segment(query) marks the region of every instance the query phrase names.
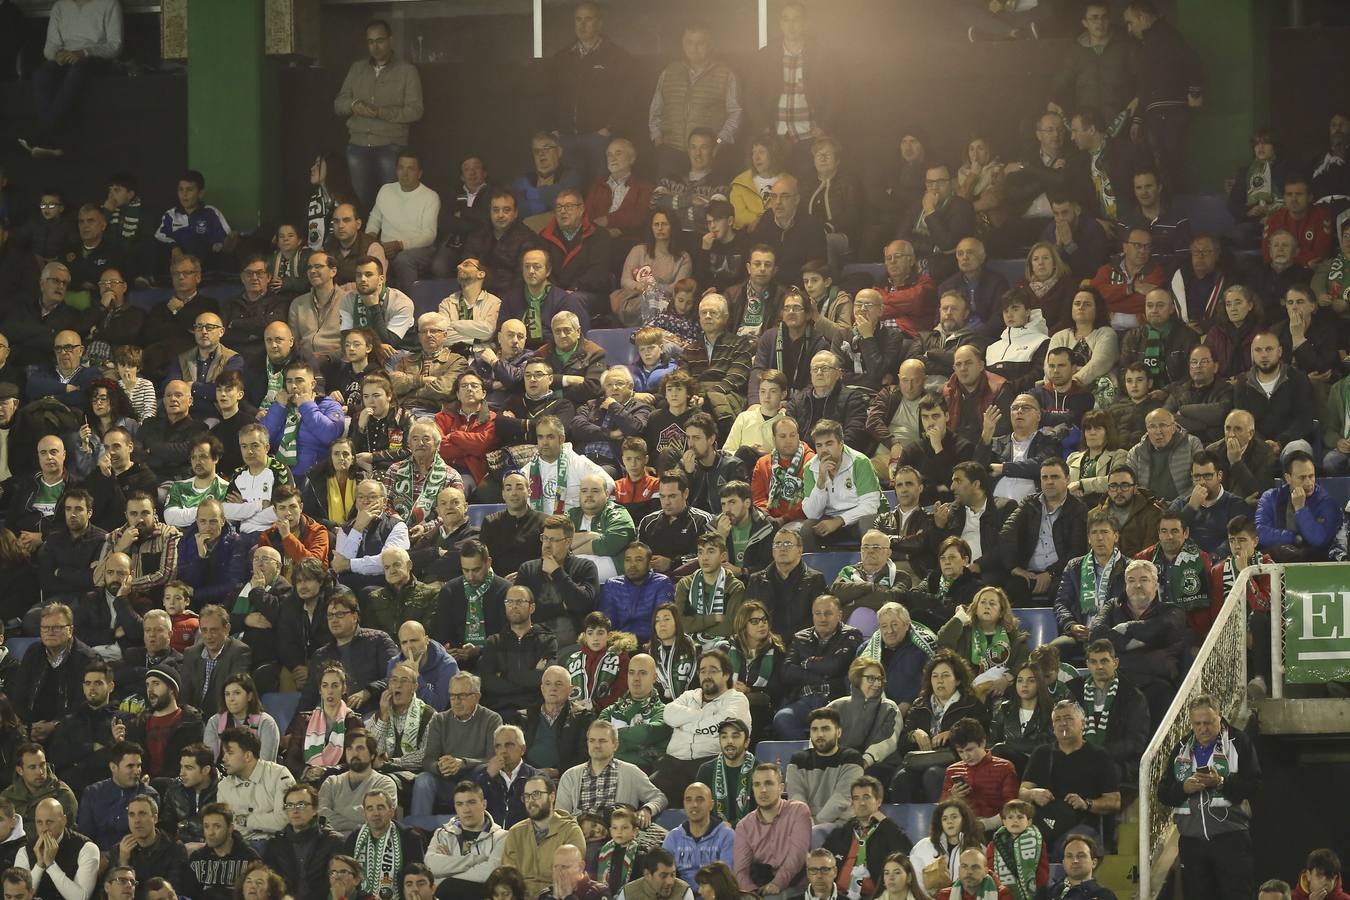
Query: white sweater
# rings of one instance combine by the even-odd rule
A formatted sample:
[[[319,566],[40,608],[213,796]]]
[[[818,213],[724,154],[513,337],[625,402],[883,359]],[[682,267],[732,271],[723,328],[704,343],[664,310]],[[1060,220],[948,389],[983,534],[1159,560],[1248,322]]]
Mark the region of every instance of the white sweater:
[[[748,701],[744,693],[733,689],[726,691],[710,702],[704,703],[702,689],[696,688],[685,692],[665,706],[664,717],[665,723],[675,729],[668,743],[667,754],[683,761],[716,756],[721,752],[719,742],[719,725],[728,718],[737,718],[750,725],[751,719]]]
[[[438,193],[422,183],[411,192],[404,192],[397,182],[391,182],[381,187],[366,227],[368,233],[378,236],[381,241],[400,241],[405,250],[431,246],[436,239],[440,200]]]
[[[235,816],[235,827],[247,842],[270,838],[282,831],[288,823],[283,807],[284,791],[296,783],[290,771],[283,765],[260,760],[248,780],[232,774],[221,779],[217,794],[218,801],[229,805]]]

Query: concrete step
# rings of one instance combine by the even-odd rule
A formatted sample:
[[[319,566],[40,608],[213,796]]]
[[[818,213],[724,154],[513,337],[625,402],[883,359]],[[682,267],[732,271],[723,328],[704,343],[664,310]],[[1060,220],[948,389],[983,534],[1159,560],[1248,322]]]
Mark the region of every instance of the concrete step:
[[[1109,889],[1121,900],[1132,897],[1136,889],[1135,883],[1130,877],[1134,870],[1137,862],[1137,855],[1112,854],[1103,859],[1096,871],[1096,880]]]

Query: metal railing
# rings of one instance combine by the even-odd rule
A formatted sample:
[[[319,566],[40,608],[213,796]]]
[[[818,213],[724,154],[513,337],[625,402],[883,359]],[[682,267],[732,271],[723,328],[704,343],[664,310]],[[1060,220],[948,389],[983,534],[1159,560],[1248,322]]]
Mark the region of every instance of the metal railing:
[[[1249,567],[1239,574],[1157,730],[1141,756],[1139,774],[1139,880],[1137,896],[1143,900],[1152,900],[1160,886],[1154,883],[1158,864],[1174,831],[1171,808],[1156,801],[1156,789],[1162,778],[1170,776],[1171,759],[1166,755],[1190,729],[1187,707],[1193,698],[1202,693],[1212,694],[1220,703],[1224,716],[1230,719],[1240,717],[1247,710],[1247,586],[1252,578],[1264,574],[1272,575],[1272,619],[1279,619],[1280,613],[1275,585],[1284,567],[1281,563]],[[1282,635],[1282,627],[1273,621],[1272,635]],[[1278,654],[1273,662],[1277,672],[1280,665]]]

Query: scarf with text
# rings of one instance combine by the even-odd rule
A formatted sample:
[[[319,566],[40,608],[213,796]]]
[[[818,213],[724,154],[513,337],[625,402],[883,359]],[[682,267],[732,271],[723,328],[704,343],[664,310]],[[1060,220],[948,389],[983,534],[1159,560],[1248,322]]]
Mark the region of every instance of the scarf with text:
[[[352,314],[353,328],[370,328],[373,320],[373,308],[385,308],[389,290],[386,285],[381,290],[377,304],[373,307],[367,305],[359,295],[354,298]]]
[[[972,626],[970,661],[977,671],[982,672],[999,665],[1006,665],[1011,659],[1011,640],[1005,627],[1000,623],[991,635],[987,635],[977,624]]]
[[[403,867],[404,851],[397,826],[391,822],[383,838],[376,838],[372,836],[368,825],[362,825],[357,834],[353,855],[361,865],[364,875],[361,884],[363,889],[380,900],[389,900],[402,894],[396,887],[396,880]]]
[[[541,459],[537,454],[530,466],[529,474],[530,490],[530,505],[536,510],[547,514],[561,514],[565,512],[565,496],[567,484],[568,453],[565,447],[560,454],[557,462],[555,495],[552,509],[546,508],[548,505],[541,473]]]
[[[938,646],[936,636],[929,628],[917,622],[911,622],[908,635],[906,640],[924,652],[926,657],[931,658],[935,655]],[[885,647],[880,630],[873,633],[864,644],[859,653],[859,657],[882,661],[882,655]]]
[[[1033,900],[1037,892],[1037,874],[1041,857],[1045,853],[1044,839],[1039,828],[1032,825],[1016,836],[1001,826],[995,834],[992,842],[994,851],[994,869],[999,881],[1010,890],[1016,900]]]
[[[804,443],[799,442],[798,446],[788,463],[783,465],[779,454],[775,451],[771,457],[771,479],[768,491],[768,504],[771,509],[781,503],[795,504],[802,498],[804,486],[803,475]]]
[[[466,643],[481,647],[486,642],[485,618],[483,598],[493,583],[495,575],[490,566],[483,581],[476,585],[465,579],[464,584],[466,600],[466,622],[464,639]]]
[[[750,812],[754,807],[752,788],[752,777],[756,759],[752,753],[747,752],[740,767],[733,774],[727,765],[723,755],[719,753],[714,764],[714,783],[713,787],[714,813],[734,827],[739,820]],[[734,796],[731,794],[734,780]]]
[[[1165,597],[1167,602],[1181,607],[1187,611],[1204,608],[1210,605],[1206,581],[1207,575],[1199,546],[1192,540],[1186,539],[1175,560],[1169,563],[1165,559],[1161,545],[1156,546],[1151,559],[1160,572],[1166,575]]]
[[[657,642],[654,655],[657,662],[657,678],[666,698],[671,701],[688,689],[693,677],[696,663],[696,652],[691,641],[687,637],[682,641],[670,646]]]
[[[596,666],[594,676],[589,675],[586,670],[586,653],[584,649],[579,649],[570,655],[566,663],[572,685],[571,693],[569,698],[572,702],[595,701],[608,695],[621,667],[620,654],[608,649],[600,658]]]
[[[1114,677],[1103,692],[1090,679],[1084,687],[1084,708],[1085,715],[1084,738],[1087,743],[1100,747],[1105,745],[1110,716],[1118,693],[1119,679]]]
[[[294,468],[297,461],[297,454],[299,419],[298,407],[289,402],[286,407],[286,414],[282,432],[275,455],[278,460],[289,467]]]
[[[416,751],[420,743],[421,723],[424,716],[435,715],[435,711],[420,698],[413,696],[408,708],[400,719],[395,721],[394,714],[391,709],[390,729],[386,732],[386,740],[380,742],[380,751],[386,753],[392,759],[405,756]]]
[[[416,491],[416,463],[410,458],[390,469],[393,482],[393,490],[390,504],[403,518],[413,521],[418,510],[422,512],[421,520],[435,516],[437,497],[449,478],[449,466],[438,453],[433,460],[424,480],[420,491]]]
[[[1115,548],[1106,565],[1097,567],[1094,554],[1090,553],[1085,554],[1080,565],[1080,583],[1078,600],[1080,611],[1090,616],[1095,614],[1110,599],[1109,588],[1112,571],[1122,556],[1119,548]]]

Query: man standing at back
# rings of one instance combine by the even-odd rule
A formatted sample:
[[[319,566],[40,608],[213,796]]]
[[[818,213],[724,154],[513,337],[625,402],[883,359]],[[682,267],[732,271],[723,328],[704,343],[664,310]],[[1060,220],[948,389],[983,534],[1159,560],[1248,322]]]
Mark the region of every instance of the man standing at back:
[[[682,38],[683,59],[670,64],[660,75],[649,109],[648,126],[652,142],[656,145],[658,174],[679,176],[686,164],[686,140],[695,128],[707,128],[715,131],[717,148],[734,143],[741,123],[743,111],[740,103],[737,76],[726,63],[711,58],[712,32],[706,24],[692,23],[685,27]]]
[[[549,62],[548,86],[550,103],[545,115],[550,129],[559,139],[566,157],[579,169],[585,184],[605,174],[606,151],[612,136],[624,132],[625,114],[629,112],[633,60],[627,52],[608,38],[604,31],[604,16],[600,4],[588,0],[577,5],[574,12],[575,42],[555,55]]]

